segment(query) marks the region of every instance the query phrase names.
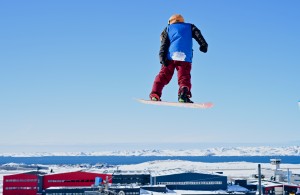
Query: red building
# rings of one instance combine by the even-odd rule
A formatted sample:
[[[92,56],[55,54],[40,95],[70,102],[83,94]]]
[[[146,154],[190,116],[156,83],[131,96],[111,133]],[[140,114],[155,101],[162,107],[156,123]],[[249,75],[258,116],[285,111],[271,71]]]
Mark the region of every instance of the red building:
[[[44,176],[43,179],[43,189],[46,189],[50,187],[62,187],[62,186],[66,187],[85,186],[90,186],[95,183],[95,178],[98,177],[102,178],[102,180],[108,180],[109,183],[111,183],[112,177],[112,175],[95,173],[86,172],[80,171],[75,172],[62,173],[54,174],[49,174]]]
[[[48,174],[41,172],[33,171],[35,172],[30,172],[12,175],[8,175],[3,177],[3,195],[32,195],[43,194],[46,188],[53,187],[76,187],[74,186],[89,187],[95,183],[95,178],[100,177],[103,181],[107,180],[110,184],[112,180],[112,174],[107,174],[93,173],[81,171],[71,172],[66,173]]]
[[[36,195],[41,189],[41,181],[42,173],[40,172],[34,171],[32,172],[23,173],[12,175],[4,176],[3,179],[3,195]]]

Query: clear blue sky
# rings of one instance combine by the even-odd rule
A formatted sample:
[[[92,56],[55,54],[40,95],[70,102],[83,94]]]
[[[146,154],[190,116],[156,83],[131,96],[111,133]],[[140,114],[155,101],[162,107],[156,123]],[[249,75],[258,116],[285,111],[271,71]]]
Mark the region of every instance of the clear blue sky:
[[[92,0],[88,1],[70,0],[53,0],[49,1],[27,0],[0,1],[0,149],[18,148],[22,150],[24,145],[38,145],[48,147],[52,145],[94,145],[94,150],[100,150],[99,145],[128,143],[136,147],[149,143],[154,148],[162,146],[175,145],[180,149],[180,144],[195,143],[195,148],[207,143],[219,145],[223,143],[288,143],[292,144],[300,143],[300,112],[297,103],[300,98],[300,37],[300,11],[300,0],[251,1],[229,0],[192,0],[188,1],[174,0],[154,0],[150,1],[130,0]],[[199,53],[197,44],[194,40],[194,55],[192,72],[193,96],[192,100],[196,102],[213,101],[215,105],[214,109],[206,110],[151,106],[138,103],[133,98],[148,98],[154,78],[160,69],[158,54],[160,43],[159,37],[162,30],[166,27],[168,19],[174,13],[181,13],[187,22],[195,24],[201,31],[209,45],[208,54]],[[177,79],[175,74],[170,84],[164,89],[163,100],[177,101]]]

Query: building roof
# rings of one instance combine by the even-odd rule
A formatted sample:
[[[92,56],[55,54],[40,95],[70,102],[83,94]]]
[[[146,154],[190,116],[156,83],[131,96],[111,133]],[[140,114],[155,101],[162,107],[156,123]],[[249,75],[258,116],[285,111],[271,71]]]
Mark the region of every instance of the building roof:
[[[151,172],[151,176],[162,176],[178,174],[189,173],[203,174],[207,175],[211,175],[224,176],[224,175],[216,173],[211,172],[199,171],[195,170],[191,170],[189,171],[178,168],[177,169],[173,169],[157,171]]]
[[[46,172],[36,171],[31,171],[27,172],[24,172],[10,175],[3,176],[5,177],[8,177],[20,175],[43,175],[48,174]]]
[[[92,188],[89,186],[59,186],[55,187],[52,187],[46,188],[50,190],[51,189],[77,189],[88,188]]]
[[[287,186],[294,187],[298,187],[298,185],[294,184],[292,184],[284,182],[270,181],[266,180],[262,180],[261,183],[262,186],[267,187],[273,187],[284,186],[282,185]],[[258,180],[252,180],[254,181],[250,181],[249,184],[258,185]]]
[[[113,173],[113,175],[150,175],[150,172],[147,170],[125,170],[127,171],[121,170],[115,170]]]

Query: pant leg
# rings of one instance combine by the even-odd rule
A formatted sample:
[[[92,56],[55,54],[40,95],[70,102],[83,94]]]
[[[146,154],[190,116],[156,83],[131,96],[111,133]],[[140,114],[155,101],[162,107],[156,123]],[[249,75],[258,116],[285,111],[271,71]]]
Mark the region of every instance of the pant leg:
[[[162,95],[162,93],[164,86],[168,84],[171,80],[173,76],[175,70],[175,66],[173,62],[174,61],[168,61],[168,65],[167,67],[162,65],[161,69],[157,76],[156,76],[153,84],[151,93],[150,94],[150,98],[152,93],[153,94],[159,95],[157,96],[161,97]]]
[[[178,94],[180,94],[182,86],[183,87],[187,87],[189,90],[188,94],[191,98],[192,95],[191,94],[192,83],[191,85],[191,70],[192,64],[188,62],[177,61],[176,64],[176,68],[177,72],[178,80],[179,89]]]

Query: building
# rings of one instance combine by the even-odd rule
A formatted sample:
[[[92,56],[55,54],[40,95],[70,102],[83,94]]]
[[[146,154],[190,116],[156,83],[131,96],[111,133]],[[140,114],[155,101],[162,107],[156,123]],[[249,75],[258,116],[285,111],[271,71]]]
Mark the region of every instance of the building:
[[[69,194],[84,195],[86,191],[93,192],[97,192],[98,190],[98,188],[88,187],[48,187],[43,194],[48,195],[62,195]]]
[[[110,187],[106,189],[102,186],[82,187],[51,187],[46,189],[45,192],[46,195],[95,195],[140,195],[140,186],[125,185],[119,186],[121,185],[110,185]]]
[[[114,171],[112,175],[112,183],[115,184],[132,184],[132,183],[140,185],[146,185],[150,184],[150,174],[149,172],[141,171],[123,171],[117,170],[119,171]]]
[[[12,175],[8,175],[3,177],[3,195],[31,195],[42,194],[42,178],[45,173],[37,171],[33,171],[31,172],[23,173]]]
[[[95,183],[95,178],[98,177],[102,178],[103,181],[108,181],[110,184],[112,181],[112,175],[110,174],[93,173],[81,171],[77,171],[75,172],[62,173],[52,174],[48,174],[43,177],[43,189],[46,189],[50,187],[66,187],[87,186],[89,187]]]
[[[282,159],[270,159],[270,162],[273,167],[272,168],[273,172],[274,171],[273,175],[270,179],[270,180],[280,182],[284,182],[291,183],[295,184],[300,185],[300,174],[294,174],[288,169],[284,170],[280,168],[281,160]]]
[[[262,194],[274,195],[291,194],[297,194],[295,193],[299,190],[299,186],[294,184],[288,184],[290,183],[271,181],[267,180],[263,180],[261,183],[262,189]],[[258,186],[258,181],[252,180],[254,181],[248,181],[248,185]]]
[[[12,175],[4,176],[3,179],[3,195],[30,195],[45,194],[45,190],[52,187],[54,190],[59,189],[66,187],[91,187],[95,182],[95,178],[100,178],[104,181],[110,183],[112,182],[111,177],[112,179],[112,174],[93,173],[81,171],[72,172],[64,173],[59,173],[53,174],[55,173],[46,174],[41,172],[33,171],[35,172],[30,172]]]
[[[205,191],[218,190],[226,190],[227,188],[227,177],[223,175],[219,174],[215,174],[200,172],[185,172],[178,170],[173,170],[171,171],[165,171],[157,173],[151,174],[151,184],[154,185],[166,185],[167,188],[171,190],[201,190]]]
[[[220,174],[215,174],[199,172],[185,172],[179,169],[177,170],[163,171],[152,173],[148,171],[119,171],[100,173],[96,173],[81,171],[62,173],[51,173],[47,174],[39,172],[31,172],[12,175],[4,176],[3,195],[38,195],[77,194],[85,194],[85,192],[89,191],[89,193],[98,193],[100,189],[111,194],[130,195],[140,195],[140,189],[159,192],[166,192],[169,190],[203,190],[207,191],[216,190],[227,190],[227,177]]]

